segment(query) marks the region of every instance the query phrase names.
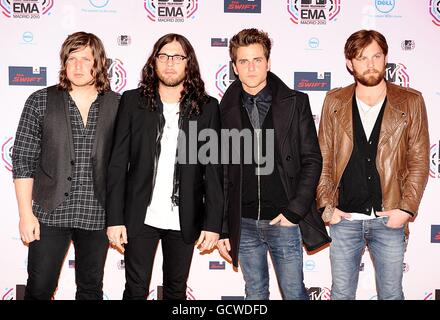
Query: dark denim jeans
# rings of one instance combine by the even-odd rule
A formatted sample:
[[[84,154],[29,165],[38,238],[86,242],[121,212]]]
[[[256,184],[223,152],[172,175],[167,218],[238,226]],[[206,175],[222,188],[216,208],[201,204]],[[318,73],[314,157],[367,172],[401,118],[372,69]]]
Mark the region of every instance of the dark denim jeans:
[[[330,234],[332,241],[330,248],[330,255],[332,275],[332,282],[331,299],[336,300],[355,300],[359,275],[359,268],[365,247],[368,246],[375,270],[376,286],[379,300],[403,300],[404,296],[402,288],[403,268],[405,245],[404,227],[398,228],[391,228],[385,225],[388,221],[388,217],[366,220],[357,220],[351,221],[343,219],[338,223],[330,226]]]
[[[269,252],[271,256],[276,276],[281,292],[282,298],[286,300],[308,300],[309,298],[304,285],[303,266],[303,252],[300,233],[298,226],[284,227],[277,225],[269,225],[270,220],[258,220],[242,218],[241,229],[241,237],[239,249],[239,262],[244,276],[246,297],[247,300],[265,300],[269,299],[269,276],[267,254]]]
[[[72,241],[75,251],[75,275],[77,288],[75,300],[103,300],[103,283],[104,269],[108,248],[108,241],[105,230],[91,231],[72,228],[52,227],[40,223],[40,240],[29,243],[28,266],[28,277],[24,299],[27,300],[50,300],[55,292],[62,267],[66,254]]]

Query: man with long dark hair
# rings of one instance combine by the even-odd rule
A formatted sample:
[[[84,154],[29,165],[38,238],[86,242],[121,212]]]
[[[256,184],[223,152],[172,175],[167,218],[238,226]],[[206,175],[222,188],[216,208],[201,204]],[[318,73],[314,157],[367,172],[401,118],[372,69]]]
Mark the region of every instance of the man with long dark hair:
[[[105,233],[105,207],[106,171],[111,150],[114,122],[117,112],[119,95],[111,91],[106,66],[106,56],[102,42],[92,33],[78,32],[68,36],[62,46],[60,54],[61,66],[58,85],[46,88],[35,92],[27,99],[20,119],[13,150],[13,174],[20,217],[19,228],[22,241],[29,245],[28,266],[28,278],[24,299],[51,299],[56,289],[62,265],[71,242],[75,249],[76,299],[102,299],[104,266],[108,248],[108,240]]]
[[[195,243],[203,251],[215,248],[221,229],[223,206],[222,177],[218,148],[214,147],[207,160],[202,154],[202,144],[198,139],[200,131],[211,130],[218,138],[220,126],[218,101],[206,94],[193,47],[184,36],[177,34],[166,34],[157,41],[142,71],[142,78],[139,88],[124,92],[118,114],[112,154],[108,171],[107,208],[107,235],[116,248],[124,252],[126,281],[123,299],[147,299],[155,254],[160,239],[163,253],[163,299],[186,299],[187,282]]]
[[[323,219],[328,223],[333,241],[330,247],[330,257],[332,273],[332,283],[331,298],[341,300],[355,299],[359,275],[359,268],[364,250],[367,245],[375,268],[378,300],[404,300],[402,285],[405,244],[405,231],[410,220],[415,218],[428,178],[430,149],[426,109],[422,94],[415,90],[398,86],[385,80],[388,46],[385,37],[375,30],[358,30],[347,39],[344,50],[347,68],[356,82],[344,88],[337,88],[327,93],[322,112],[319,133],[319,142],[323,157],[323,168],[317,191],[318,205],[323,212]]]

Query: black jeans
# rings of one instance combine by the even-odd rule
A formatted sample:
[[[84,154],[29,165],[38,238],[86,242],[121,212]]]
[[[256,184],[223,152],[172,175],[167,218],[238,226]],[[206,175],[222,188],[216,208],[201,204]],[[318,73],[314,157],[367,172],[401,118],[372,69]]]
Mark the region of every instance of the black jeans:
[[[163,299],[172,300],[186,300],[187,281],[194,249],[194,243],[188,244],[184,242],[180,231],[166,230],[144,225],[141,231],[134,237],[128,238],[128,243],[125,247],[125,269],[126,279],[125,290],[123,296],[123,300],[145,300],[148,295],[155,255],[159,241],[162,240],[163,270]]]
[[[28,266],[28,278],[24,298],[26,300],[50,300],[55,292],[63,263],[72,240],[75,251],[75,273],[77,289],[75,299],[78,300],[103,300],[103,281],[104,269],[108,248],[108,241],[105,230],[91,231],[72,228],[51,227],[40,223],[40,240],[29,243]]]

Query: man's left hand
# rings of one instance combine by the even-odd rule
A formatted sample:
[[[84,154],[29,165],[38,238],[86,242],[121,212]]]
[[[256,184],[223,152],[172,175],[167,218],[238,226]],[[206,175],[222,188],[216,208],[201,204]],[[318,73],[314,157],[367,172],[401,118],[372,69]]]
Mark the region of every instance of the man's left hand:
[[[269,223],[270,225],[274,225],[279,223],[280,226],[286,227],[290,227],[295,225],[287,219],[284,215],[280,213],[280,214]]]
[[[377,211],[377,215],[383,217],[389,217],[389,219],[386,225],[387,226],[391,228],[400,228],[409,220],[411,216],[406,212],[399,209],[393,209],[393,210],[378,212]]]
[[[216,247],[217,243],[219,239],[219,234],[214,232],[206,231],[202,230],[199,238],[196,244],[196,246],[201,252],[208,251],[209,251]]]

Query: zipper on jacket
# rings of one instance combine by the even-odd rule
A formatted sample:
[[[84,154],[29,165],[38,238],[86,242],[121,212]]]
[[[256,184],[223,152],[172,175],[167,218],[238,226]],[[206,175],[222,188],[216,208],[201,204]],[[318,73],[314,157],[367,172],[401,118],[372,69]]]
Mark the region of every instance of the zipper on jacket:
[[[261,189],[260,170],[260,139],[261,129],[256,129],[255,131],[257,139],[257,178],[258,198],[258,220],[260,220],[261,210]]]

